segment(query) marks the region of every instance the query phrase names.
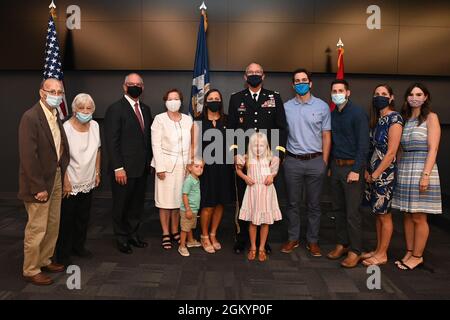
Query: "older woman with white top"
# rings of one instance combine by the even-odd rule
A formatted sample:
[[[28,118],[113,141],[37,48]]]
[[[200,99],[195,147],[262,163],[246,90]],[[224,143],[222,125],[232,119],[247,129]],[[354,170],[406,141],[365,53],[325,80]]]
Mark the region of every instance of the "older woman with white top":
[[[59,264],[67,265],[71,264],[71,255],[76,255],[82,257],[90,257],[92,254],[85,247],[88,224],[90,215],[92,196],[92,190],[100,184],[100,170],[101,154],[100,150],[101,144],[99,126],[97,122],[91,119],[95,109],[95,104],[90,95],[83,93],[77,95],[73,101],[72,106],[73,115],[69,120],[64,123],[64,128],[68,141],[70,149],[70,162],[65,175],[63,190],[63,197],[61,211],[60,227],[56,250],[56,257]]]
[[[193,123],[192,119],[187,115],[183,114],[179,111],[182,104],[183,98],[182,93],[176,89],[171,89],[163,97],[167,111],[156,116],[151,127],[151,134],[153,154],[152,165],[155,169],[156,173],[155,182],[155,204],[159,211],[162,230],[162,247],[167,250],[172,248],[172,242],[179,242],[180,238],[179,227],[179,209],[181,205],[182,197],[181,191],[185,173],[186,165],[190,159],[191,145],[191,131]]]

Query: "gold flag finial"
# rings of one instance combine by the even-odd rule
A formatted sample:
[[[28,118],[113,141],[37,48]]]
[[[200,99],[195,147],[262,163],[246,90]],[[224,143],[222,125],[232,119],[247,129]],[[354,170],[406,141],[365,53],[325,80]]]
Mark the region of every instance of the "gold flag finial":
[[[201,15],[203,15],[204,19],[204,27],[206,33],[208,25],[207,21],[207,17],[206,12],[207,8],[204,1],[203,1],[200,7],[199,8],[201,11]]]
[[[345,47],[344,46],[344,45],[340,37],[339,40],[336,46],[339,48]]]
[[[56,19],[56,6],[53,0],[52,1],[50,5],[49,6],[51,16],[52,14],[53,19]]]

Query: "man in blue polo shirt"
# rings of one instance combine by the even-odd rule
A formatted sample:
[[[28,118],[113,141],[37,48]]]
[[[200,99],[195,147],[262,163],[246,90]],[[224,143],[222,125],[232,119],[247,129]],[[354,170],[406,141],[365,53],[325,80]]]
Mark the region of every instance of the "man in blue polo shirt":
[[[334,250],[326,256],[331,259],[338,259],[346,254],[346,258],[341,262],[342,266],[348,268],[355,267],[359,262],[362,249],[362,218],[359,208],[361,203],[364,187],[364,171],[369,151],[369,135],[368,116],[364,110],[349,100],[350,92],[348,83],[344,80],[334,80],[331,85],[331,97],[336,106],[331,116],[332,121],[332,141],[331,186],[336,214],[336,228],[337,244]]]
[[[319,239],[320,219],[321,214],[320,203],[320,198],[331,146],[331,120],[329,106],[325,102],[311,94],[312,83],[310,73],[304,69],[297,69],[292,74],[292,83],[296,96],[284,104],[288,127],[287,154],[284,164],[284,168],[288,202],[286,214],[288,219],[288,241],[282,246],[281,251],[285,253],[289,253],[299,246],[300,230],[299,201],[303,188],[305,188],[307,204],[307,248],[314,257],[321,257],[321,252],[318,243]]]

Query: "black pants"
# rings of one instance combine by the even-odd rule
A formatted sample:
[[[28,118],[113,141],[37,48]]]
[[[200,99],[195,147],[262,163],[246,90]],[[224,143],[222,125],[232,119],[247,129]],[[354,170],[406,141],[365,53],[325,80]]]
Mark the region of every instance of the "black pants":
[[[342,167],[338,166],[334,163],[332,163],[331,170],[332,174],[331,179],[331,186],[333,198],[333,203],[336,216],[335,220],[336,228],[337,243],[345,246],[349,245],[351,251],[360,254],[362,250],[362,217],[360,209],[364,188],[364,171],[360,172],[359,180],[358,182],[348,183],[346,181],[348,175],[351,170],[351,166],[346,166]]]
[[[86,241],[87,231],[90,216],[92,197],[92,191],[88,193],[79,193],[75,196],[71,196],[62,200],[61,211],[60,226],[56,249],[56,256],[58,263],[66,264],[70,261],[70,257],[73,251],[77,252],[81,252],[84,250]]]
[[[140,178],[127,178],[127,184],[123,186],[118,184],[115,179],[115,174],[112,175],[112,185],[113,207],[112,213],[114,234],[117,240],[122,243],[126,242],[130,239],[136,237],[140,226],[144,209],[144,201],[146,185],[148,174],[146,171]]]

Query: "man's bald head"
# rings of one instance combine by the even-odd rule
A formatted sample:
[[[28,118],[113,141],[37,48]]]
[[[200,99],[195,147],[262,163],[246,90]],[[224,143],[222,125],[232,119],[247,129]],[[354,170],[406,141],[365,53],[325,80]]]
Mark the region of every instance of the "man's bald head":
[[[245,72],[247,75],[250,71],[250,73],[257,73],[259,72],[262,76],[264,73],[263,67],[260,64],[253,62],[246,67]]]
[[[125,77],[124,84],[126,85],[128,83],[138,84],[138,83],[143,85],[144,83],[143,78],[137,73],[130,73]]]
[[[49,86],[50,87],[58,86],[61,90],[63,86],[61,81],[55,78],[47,78],[49,79],[45,79],[41,82],[40,89],[43,89],[48,90]]]

